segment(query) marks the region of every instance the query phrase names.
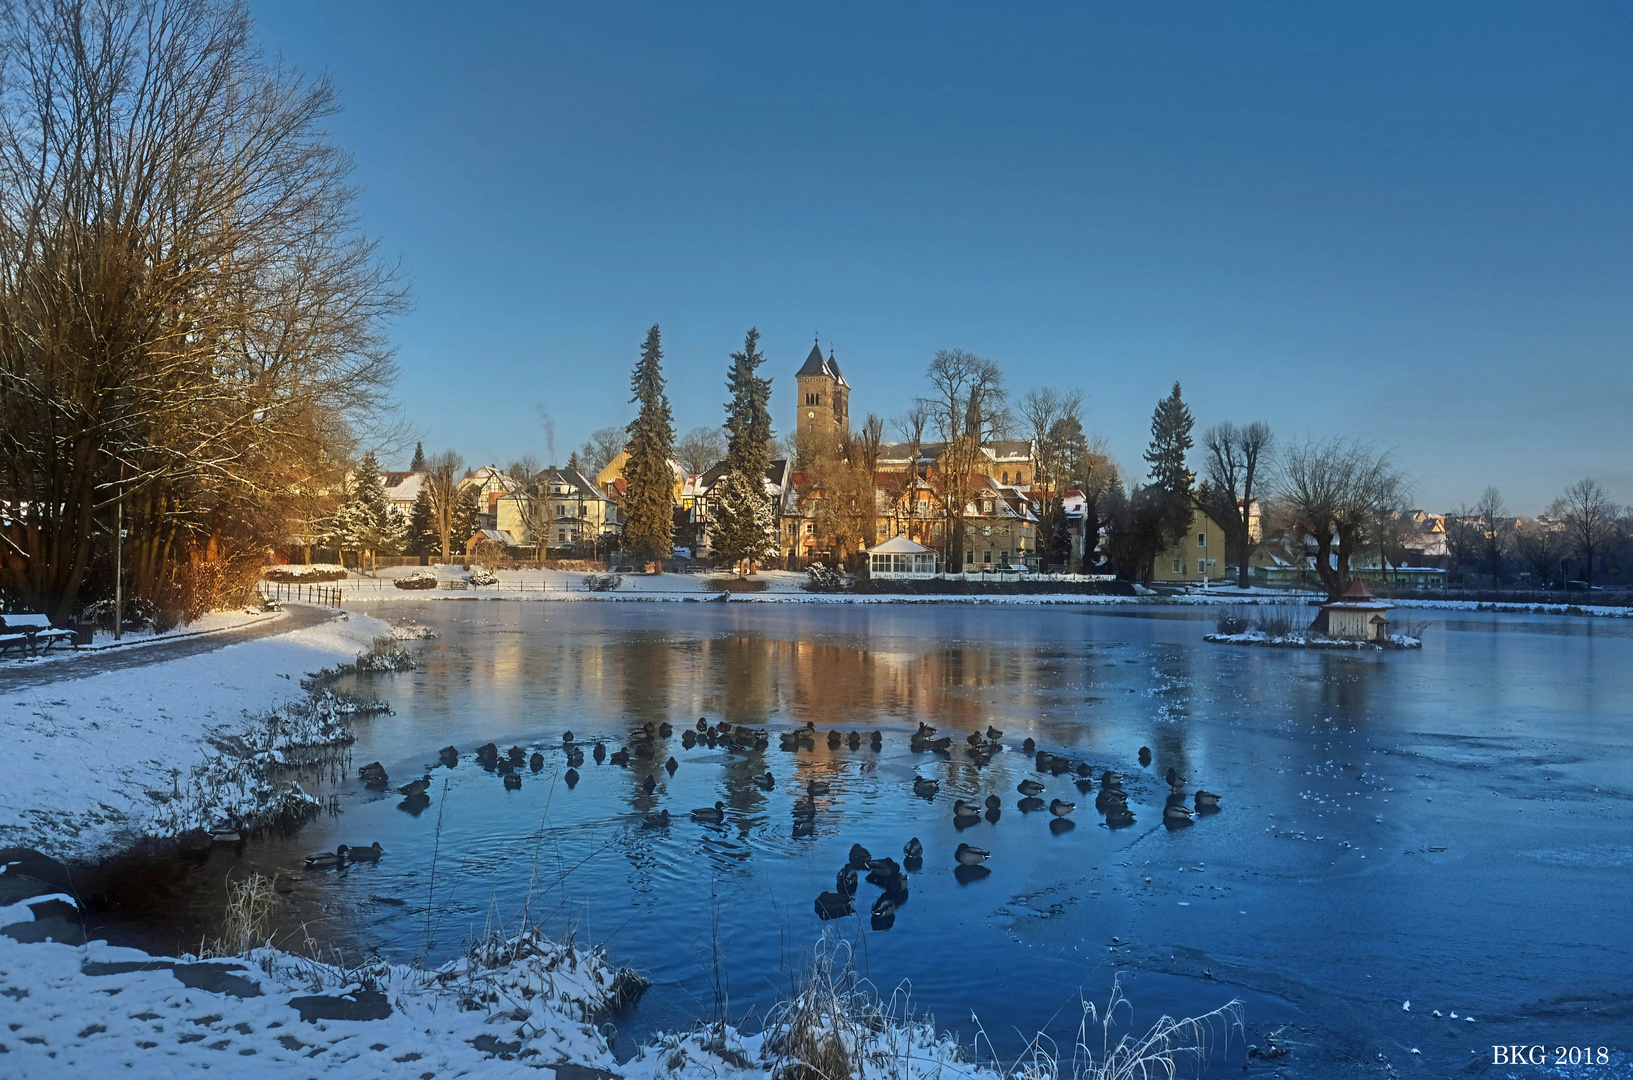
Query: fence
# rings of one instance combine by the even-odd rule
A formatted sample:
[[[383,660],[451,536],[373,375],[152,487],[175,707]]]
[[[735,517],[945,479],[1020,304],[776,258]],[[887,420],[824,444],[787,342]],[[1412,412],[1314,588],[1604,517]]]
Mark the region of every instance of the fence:
[[[315,604],[321,606],[338,608],[342,606],[343,590],[340,584],[312,584],[288,582],[270,582],[262,581],[258,587],[263,600],[285,600]]]
[[[438,591],[469,591],[477,593],[525,593],[534,592],[549,593],[594,592],[598,590],[589,587],[585,580],[543,581],[502,581],[494,585],[477,585],[465,580],[453,579],[438,582]],[[392,578],[361,578],[335,583],[344,596],[356,598],[379,594],[382,598],[389,596],[412,598],[420,590],[401,590],[396,587]]]

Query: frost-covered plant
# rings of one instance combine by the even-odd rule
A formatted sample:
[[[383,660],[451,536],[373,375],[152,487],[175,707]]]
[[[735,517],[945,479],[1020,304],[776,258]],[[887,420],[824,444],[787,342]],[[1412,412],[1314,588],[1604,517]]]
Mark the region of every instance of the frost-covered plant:
[[[586,588],[590,591],[599,592],[615,591],[622,584],[622,576],[615,574],[588,574],[585,579]]]
[[[484,567],[478,566],[471,569],[467,580],[474,586],[493,586],[498,584],[499,580],[495,573]]]
[[[1219,613],[1216,620],[1216,631],[1222,635],[1236,635],[1246,632],[1249,626],[1249,621],[1237,610],[1227,610]]]
[[[846,584],[846,576],[843,571],[820,564],[814,564],[807,569],[808,578],[805,587],[807,591],[818,592],[837,592],[843,590]]]
[[[290,564],[265,568],[262,575],[265,580],[276,582],[295,582],[304,583],[337,581],[347,579],[349,571],[337,564]]]
[[[438,582],[437,573],[427,568],[421,568],[394,580],[395,588],[406,590],[421,590],[436,589]]]

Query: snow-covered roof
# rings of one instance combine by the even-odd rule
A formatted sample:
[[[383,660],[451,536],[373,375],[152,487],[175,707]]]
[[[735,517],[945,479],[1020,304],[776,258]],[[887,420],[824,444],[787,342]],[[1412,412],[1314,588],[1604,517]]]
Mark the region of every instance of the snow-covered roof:
[[[869,554],[912,554],[927,553],[932,550],[913,541],[904,536],[895,536],[867,550]]]

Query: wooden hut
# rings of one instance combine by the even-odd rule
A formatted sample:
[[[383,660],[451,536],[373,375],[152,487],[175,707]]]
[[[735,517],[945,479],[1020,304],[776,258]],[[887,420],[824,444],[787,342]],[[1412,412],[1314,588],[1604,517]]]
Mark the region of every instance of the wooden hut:
[[[1393,607],[1372,595],[1363,581],[1357,579],[1338,600],[1324,604],[1311,626],[1312,630],[1337,639],[1381,642],[1388,640],[1388,624],[1387,613]]]

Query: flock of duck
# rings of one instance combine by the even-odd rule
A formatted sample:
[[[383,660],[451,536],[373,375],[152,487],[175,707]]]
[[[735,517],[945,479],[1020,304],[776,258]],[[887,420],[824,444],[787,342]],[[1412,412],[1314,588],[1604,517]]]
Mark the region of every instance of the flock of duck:
[[[848,862],[837,872],[834,890],[821,893],[814,904],[817,915],[825,920],[853,914],[859,873],[883,891],[869,909],[875,929],[888,929],[908,894],[907,874],[923,867],[923,846],[916,836],[905,844],[901,865],[891,858],[876,858],[859,845],[853,845]],[[1110,829],[1121,829],[1136,824],[1119,772],[1102,768],[1097,785],[1091,764],[1040,749],[1029,736],[1019,747],[1041,775],[1070,776],[1083,797],[1094,792],[1094,807]],[[765,731],[699,719],[695,726],[681,730],[680,742],[688,749],[701,745],[741,752],[768,749],[770,740]],[[1171,766],[1164,775],[1169,788],[1162,819],[1168,830],[1188,828],[1195,818],[1219,812],[1220,796],[1201,789],[1187,796],[1185,779]],[[547,763],[541,751],[514,746],[504,753],[492,741],[476,749],[473,757],[487,772],[498,775],[507,789],[520,789],[524,768],[537,775]],[[674,725],[648,723],[632,732],[628,745],[609,752],[604,741],[595,741],[589,752],[594,761],[623,767],[656,760],[655,739],[674,737]],[[1048,809],[1054,833],[1070,832],[1078,803],[1055,797],[1044,803],[1045,783],[1030,777],[1019,781],[1017,808],[1024,814]],[[794,838],[814,836],[819,797],[831,793],[828,782],[812,779],[792,806]],[[984,820],[996,824],[1004,801],[993,792],[979,802],[958,798],[952,805],[954,827],[961,831]],[[327,869],[353,862],[378,860],[383,851],[377,842],[368,847],[341,845],[337,851],[308,856],[306,869]],[[980,768],[1005,749],[1001,731],[990,726],[963,739],[962,753]],[[987,876],[989,851],[961,842],[954,853],[954,875],[962,884]],[[952,757],[955,741],[922,721],[909,742],[913,752]],[[570,790],[577,785],[586,759],[585,748],[570,731],[563,733],[561,747],[568,767],[561,777]],[[829,748],[882,749],[883,734],[829,731],[824,738]],[[429,804],[430,773],[395,789],[404,799],[398,806],[416,815]],[[819,735],[812,722],[778,736],[782,751],[814,750]],[[379,761],[359,768],[360,779],[372,790],[387,790],[390,781]],[[691,820],[706,824],[726,821],[724,800],[689,811]],[[914,795],[934,803],[940,793],[940,781],[916,775],[911,784]],[[669,809],[642,814],[642,828],[666,828],[672,823]],[[450,745],[439,752],[439,764],[451,768],[459,764],[459,751]],[[752,776],[754,785],[769,792],[777,785],[772,772]],[[650,795],[658,785],[650,765],[640,786]],[[1151,766],[1151,749],[1142,746],[1137,754],[1142,768]],[[673,776],[680,764],[670,755],[661,767]]]

